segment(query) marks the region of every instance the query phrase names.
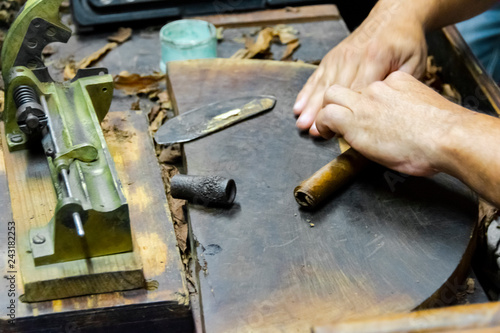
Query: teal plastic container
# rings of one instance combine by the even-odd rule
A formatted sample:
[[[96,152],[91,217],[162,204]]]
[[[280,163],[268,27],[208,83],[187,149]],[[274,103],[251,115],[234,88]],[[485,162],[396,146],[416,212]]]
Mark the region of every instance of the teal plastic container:
[[[205,21],[192,19],[185,19],[172,22],[162,27],[160,31],[161,51],[161,57],[160,68],[162,72],[166,72],[166,63],[170,61],[196,59],[213,58],[217,58],[217,45],[216,28],[210,23]]]

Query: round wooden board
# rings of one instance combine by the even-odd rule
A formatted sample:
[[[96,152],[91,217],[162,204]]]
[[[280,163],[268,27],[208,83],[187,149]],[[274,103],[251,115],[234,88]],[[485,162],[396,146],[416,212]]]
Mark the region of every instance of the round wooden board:
[[[270,93],[278,98],[278,103],[273,111],[204,138],[184,145],[188,173],[192,175],[218,175],[235,179],[238,189],[236,204],[229,210],[189,205],[189,215],[196,252],[197,280],[203,325],[207,332],[292,331],[308,332],[312,326],[348,318],[411,310],[426,302],[447,303],[460,283],[460,275],[467,266],[474,223],[477,219],[477,202],[472,192],[459,181],[446,175],[439,175],[430,179],[408,177],[375,165],[319,211],[312,213],[300,210],[293,197],[294,187],[340,153],[339,144],[333,141],[317,141],[296,131],[292,108],[297,94],[316,67],[308,65],[267,61],[217,59],[171,63],[168,69],[169,88],[179,113],[217,101],[235,97]]]

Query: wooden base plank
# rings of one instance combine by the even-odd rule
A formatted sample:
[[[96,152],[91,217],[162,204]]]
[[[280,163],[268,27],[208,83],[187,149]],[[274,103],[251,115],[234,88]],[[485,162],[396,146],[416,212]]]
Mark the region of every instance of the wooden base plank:
[[[137,256],[139,250],[136,245],[133,252],[123,253],[92,258],[84,260],[76,260],[47,265],[36,265],[31,251],[30,230],[47,225],[54,207],[56,198],[46,158],[43,154],[35,154],[27,150],[8,152],[8,147],[4,146],[4,154],[13,211],[14,221],[18,221],[17,226],[17,250],[20,258],[19,263],[24,289],[23,302],[34,302],[59,299],[76,296],[144,288],[145,283],[140,260]]]
[[[190,311],[183,266],[181,262],[161,175],[153,144],[148,132],[148,125],[146,117],[142,112],[111,112],[103,123],[103,130],[129,205],[134,245],[134,249],[143,268],[146,286],[142,289],[85,296],[34,303],[26,303],[19,300],[18,296],[24,293],[19,269],[15,275],[17,283],[15,302],[16,308],[16,326],[5,326],[12,330],[35,330],[39,332],[51,332],[61,330],[67,325],[94,332],[135,331],[140,328],[148,327],[151,332],[159,331],[170,328],[174,333],[192,329],[193,324]],[[26,179],[38,179],[29,183],[29,192],[24,189],[17,189],[19,179],[15,179],[8,172],[18,238],[22,237],[30,226],[41,225],[50,220],[55,205],[51,181],[45,177],[45,170],[41,167],[26,174]],[[3,227],[13,218],[3,214],[0,218]],[[1,293],[0,299],[2,306],[10,301],[6,293]],[[26,251],[21,240],[18,244],[17,252]],[[6,263],[1,262],[0,271],[7,272]],[[105,262],[113,264],[110,258],[94,258]],[[122,280],[123,276],[115,276],[115,280]],[[3,312],[0,319],[7,320]],[[22,278],[31,279],[35,277],[28,276]],[[8,156],[5,163],[9,163]]]

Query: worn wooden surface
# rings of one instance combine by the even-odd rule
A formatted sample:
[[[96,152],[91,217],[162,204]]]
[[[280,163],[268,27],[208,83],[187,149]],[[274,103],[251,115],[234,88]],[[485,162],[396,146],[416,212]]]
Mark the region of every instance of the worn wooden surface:
[[[17,321],[15,326],[9,326],[2,322],[6,329],[15,332],[19,330],[30,332],[65,332],[72,327],[80,332],[135,332],[139,328],[152,332],[168,329],[173,332],[182,332],[192,329],[192,319],[189,309],[188,298],[184,275],[158,164],[151,140],[148,133],[146,116],[141,112],[114,112],[109,114],[104,123],[104,133],[127,199],[129,204],[135,250],[139,254],[146,280],[146,288],[135,290],[78,297],[38,303],[24,303],[19,301],[19,297],[23,292],[19,267],[16,274],[17,285],[16,298]],[[36,181],[40,186],[28,186],[30,192],[18,188],[10,194],[14,195],[19,191],[25,191],[26,195],[23,199],[13,197],[14,214],[18,241],[17,253],[25,251],[22,240],[29,227],[47,223],[54,209],[53,200],[54,195],[46,163],[32,164],[26,171],[27,175],[32,175],[34,179],[27,179],[30,183]],[[7,222],[12,220],[10,214],[1,214],[0,219],[3,230],[7,229]],[[1,293],[0,298],[2,308],[10,301],[7,293]],[[2,259],[0,270],[6,272],[6,264]],[[4,172],[4,163],[0,168],[0,177]],[[2,207],[8,207],[7,202],[2,202]],[[5,155],[10,156],[5,150],[0,163]],[[0,318],[5,319],[5,311]],[[11,183],[17,180],[10,178]],[[10,187],[15,188],[17,183]]]
[[[339,12],[336,6],[332,4],[330,5],[318,5],[298,7],[291,7],[280,9],[274,9],[252,12],[233,14],[225,14],[201,16],[194,18],[210,22],[218,27],[230,27],[261,26],[279,24],[298,23],[336,20],[340,18]]]
[[[316,67],[309,65],[263,61],[239,61],[218,59],[171,63],[168,69],[169,87],[179,113],[219,100],[253,94],[270,94],[277,97],[277,105],[273,111],[197,141],[184,145],[187,171],[191,175],[218,175],[235,179],[238,189],[235,205],[230,210],[205,208],[189,205],[189,215],[195,248],[203,326],[207,332],[245,332],[260,330],[276,331],[280,329],[307,332],[311,326],[329,323],[333,320],[411,310],[425,303],[432,305],[450,303],[463,276],[471,251],[471,232],[477,217],[477,203],[471,191],[458,181],[446,175],[439,175],[430,179],[407,177],[380,167],[370,169],[319,211],[313,213],[300,210],[293,197],[294,187],[341,152],[335,141],[316,141],[297,132],[291,109],[297,93]]]
[[[417,311],[410,313],[393,314],[372,318],[348,322],[342,322],[323,327],[319,327],[315,328],[314,332],[319,333],[356,333],[360,332],[369,333],[415,332],[429,333],[436,332],[467,332],[473,329],[492,329],[492,332],[500,332],[500,302],[493,302],[491,303],[462,305],[437,309]]]

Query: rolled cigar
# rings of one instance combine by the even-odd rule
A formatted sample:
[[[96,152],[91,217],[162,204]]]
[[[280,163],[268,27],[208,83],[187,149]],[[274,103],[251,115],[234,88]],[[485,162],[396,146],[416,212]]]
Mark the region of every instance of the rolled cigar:
[[[216,176],[211,176],[207,177],[203,176],[197,176],[177,174],[172,177],[170,181],[170,190],[173,198],[189,200],[189,202],[206,206],[219,205],[231,205],[234,201],[236,194],[236,185],[234,180]]]
[[[295,188],[294,195],[297,203],[303,207],[311,209],[316,207],[332,196],[336,191],[349,182],[368,165],[369,160],[353,149],[350,148],[335,159],[323,167]]]

